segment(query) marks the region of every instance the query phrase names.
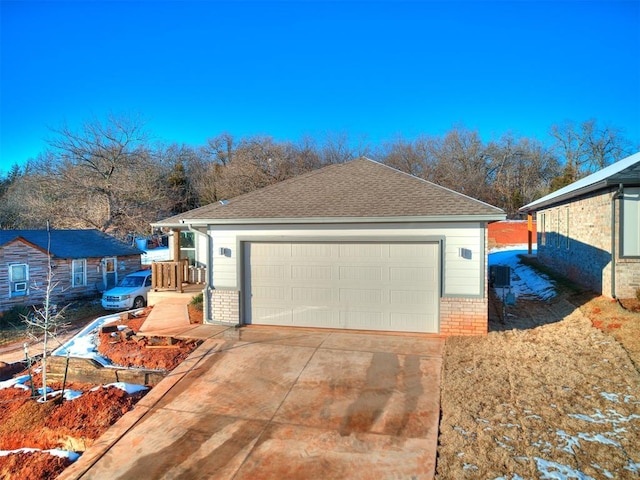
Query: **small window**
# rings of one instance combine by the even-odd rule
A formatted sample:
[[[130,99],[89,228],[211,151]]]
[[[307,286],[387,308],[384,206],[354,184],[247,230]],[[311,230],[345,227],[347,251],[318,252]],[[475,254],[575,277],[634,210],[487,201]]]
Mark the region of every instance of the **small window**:
[[[540,213],[540,219],[539,223],[540,233],[540,244],[543,246],[547,245],[546,244],[546,214],[544,213]]]
[[[565,229],[566,249],[568,250],[570,247],[570,231],[569,226],[570,212],[569,207],[567,207],[565,213],[566,213],[565,218]]]
[[[86,259],[77,259],[72,261],[72,286],[77,287],[86,286]]]
[[[29,269],[27,264],[15,264],[9,266],[10,297],[29,295],[28,294]]]
[[[556,247],[560,248],[561,244],[561,212],[559,208],[557,211],[557,215],[556,236]]]
[[[640,257],[640,188],[626,188],[623,193],[621,209],[620,215],[621,219],[620,223],[621,233],[621,255],[624,257]]]
[[[195,232],[180,232],[180,255],[181,259],[187,258],[189,261],[189,265],[195,265],[196,259],[195,236]]]

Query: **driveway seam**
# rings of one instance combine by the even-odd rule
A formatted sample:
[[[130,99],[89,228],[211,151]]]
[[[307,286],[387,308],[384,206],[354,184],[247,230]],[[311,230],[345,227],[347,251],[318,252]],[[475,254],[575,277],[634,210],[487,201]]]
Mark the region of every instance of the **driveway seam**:
[[[290,394],[295,385],[298,383],[300,377],[307,367],[312,359],[321,347],[324,342],[333,334],[329,333],[314,349],[312,354],[311,354],[295,379],[292,383],[276,409],[269,420],[267,420],[264,427],[256,439],[251,449],[247,453],[247,454],[234,474],[232,478],[236,478],[239,472],[241,471],[247,460],[255,450],[255,446],[258,445],[262,437],[268,428],[273,424],[279,422],[274,422],[275,417]]]

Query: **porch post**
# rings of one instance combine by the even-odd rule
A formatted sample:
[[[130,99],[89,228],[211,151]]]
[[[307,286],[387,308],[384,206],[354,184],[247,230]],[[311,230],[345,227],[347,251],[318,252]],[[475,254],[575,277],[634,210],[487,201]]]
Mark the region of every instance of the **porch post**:
[[[172,259],[176,266],[176,270],[175,287],[176,291],[183,293],[183,270],[180,257],[180,244],[181,242],[180,237],[181,229],[172,229],[173,233],[172,252]]]
[[[528,230],[528,254],[531,255],[532,253],[532,246],[533,228],[532,215],[529,211],[527,214]]]

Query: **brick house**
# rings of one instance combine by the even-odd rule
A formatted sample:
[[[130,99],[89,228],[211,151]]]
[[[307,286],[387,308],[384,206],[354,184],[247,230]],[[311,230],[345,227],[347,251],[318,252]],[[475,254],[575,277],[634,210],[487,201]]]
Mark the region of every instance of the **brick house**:
[[[429,333],[444,335],[482,335],[487,333],[488,306],[487,285],[487,224],[507,217],[500,209],[365,158],[336,164],[221,202],[209,205],[154,223],[153,227],[173,230],[172,238],[181,238],[175,232],[192,232],[198,240],[194,260],[206,266],[205,321],[249,325],[265,325]]]
[[[120,277],[141,269],[141,251],[97,230],[50,230],[50,238],[46,230],[0,230],[0,313],[16,306],[41,304],[44,300],[46,282],[50,258],[54,285],[51,301],[55,303],[63,303],[78,299],[96,296],[100,291],[115,285]]]
[[[636,153],[578,181],[522,207],[521,212],[537,216],[537,255],[540,261],[572,280],[591,289],[597,293],[615,298],[633,298],[640,287],[640,153]]]

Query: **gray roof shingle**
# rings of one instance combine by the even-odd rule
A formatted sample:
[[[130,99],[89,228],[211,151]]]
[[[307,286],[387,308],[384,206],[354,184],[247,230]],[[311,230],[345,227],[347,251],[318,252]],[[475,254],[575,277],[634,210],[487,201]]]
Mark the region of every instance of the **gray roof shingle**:
[[[183,223],[205,223],[220,220],[303,219],[358,218],[369,219],[391,217],[466,217],[471,216],[504,218],[506,214],[501,209],[363,157],[346,163],[331,165],[231,199],[225,204],[213,203],[155,223],[158,226]]]
[[[144,252],[95,229],[69,230],[57,230],[51,229],[51,237],[50,252],[53,257],[72,259],[81,258],[92,258],[112,256],[121,256],[138,255]],[[47,230],[0,230],[0,248],[17,238],[21,238],[45,251],[47,250],[48,240]]]

